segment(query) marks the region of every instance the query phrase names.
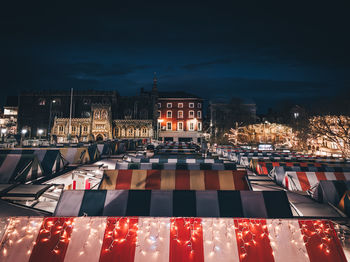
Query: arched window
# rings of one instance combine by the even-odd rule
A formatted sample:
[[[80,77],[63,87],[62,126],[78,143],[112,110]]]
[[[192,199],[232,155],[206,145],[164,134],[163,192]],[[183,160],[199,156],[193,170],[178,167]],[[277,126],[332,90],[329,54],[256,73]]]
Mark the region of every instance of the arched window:
[[[141,135],[142,137],[146,137],[148,132],[147,128],[146,127],[142,127],[141,130]]]
[[[128,127],[127,132],[127,136],[130,137],[134,136],[134,128],[132,127]]]

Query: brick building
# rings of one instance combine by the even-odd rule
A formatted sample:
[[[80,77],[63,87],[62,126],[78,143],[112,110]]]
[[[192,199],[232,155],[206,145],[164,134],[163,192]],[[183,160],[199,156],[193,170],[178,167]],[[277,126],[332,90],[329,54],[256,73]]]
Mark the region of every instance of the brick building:
[[[202,134],[203,114],[203,100],[196,96],[183,92],[159,92],[157,107],[158,109],[158,130],[157,128],[158,135],[161,140],[168,141],[189,142],[191,141],[196,142],[200,142],[201,132]]]

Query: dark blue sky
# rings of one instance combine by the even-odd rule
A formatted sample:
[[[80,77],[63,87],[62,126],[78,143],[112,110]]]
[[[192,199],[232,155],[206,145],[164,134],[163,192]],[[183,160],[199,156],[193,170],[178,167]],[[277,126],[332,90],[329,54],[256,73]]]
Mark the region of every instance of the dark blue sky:
[[[1,40],[0,45],[0,63],[1,85],[4,94],[17,94],[20,90],[63,89],[116,89],[123,95],[131,95],[139,91],[140,87],[151,88],[153,72],[157,72],[160,91],[185,90],[209,99],[226,99],[236,95],[247,101],[255,101],[261,111],[285,98],[300,103],[313,99],[347,94],[350,87],[350,40],[349,31],[350,21],[348,1],[294,1],[287,5],[281,1],[272,2],[262,1],[245,1],[177,2],[118,1],[102,2],[77,1],[63,2],[9,1],[1,6],[0,17]]]

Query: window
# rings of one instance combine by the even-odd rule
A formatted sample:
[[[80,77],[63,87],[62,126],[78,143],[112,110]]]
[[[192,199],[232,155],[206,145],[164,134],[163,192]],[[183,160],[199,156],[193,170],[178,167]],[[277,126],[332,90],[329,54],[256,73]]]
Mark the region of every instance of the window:
[[[133,136],[134,132],[134,129],[130,127],[127,129],[127,136],[130,136],[128,137]]]
[[[183,103],[178,103],[178,108],[183,108]]]
[[[198,103],[197,106],[199,108],[201,108],[201,103]]]
[[[167,130],[172,130],[172,123],[171,122],[167,122]]]
[[[194,103],[189,103],[189,108],[194,108]]]
[[[183,122],[178,122],[178,131],[183,131]]]
[[[192,122],[190,122],[189,126],[189,130],[192,131],[194,131],[194,123]]]
[[[143,127],[141,130],[142,136],[147,136],[147,128]]]
[[[63,126],[59,126],[59,128],[58,128],[60,133],[62,133],[64,131],[64,127]]]
[[[194,118],[194,111],[192,110],[190,111],[189,112],[189,118]]]
[[[172,103],[167,103],[167,108],[172,108]]]
[[[86,126],[84,126],[83,129],[84,132],[87,132],[88,131],[88,127]]]
[[[161,118],[161,111],[158,111],[157,117],[160,118]]]
[[[198,122],[197,126],[197,130],[200,131],[202,130],[201,122]]]
[[[167,111],[167,118],[172,118],[172,111],[168,110],[170,111]]]
[[[197,111],[197,118],[199,118],[200,120],[201,116],[201,111]]]
[[[181,110],[182,111],[178,111],[178,118],[183,118],[183,111]]]
[[[72,126],[72,133],[75,133],[77,129],[76,126]]]
[[[158,103],[158,108],[161,108],[161,103]]]
[[[46,99],[42,98],[40,98],[38,102],[38,105],[41,106],[45,106],[46,104]]]

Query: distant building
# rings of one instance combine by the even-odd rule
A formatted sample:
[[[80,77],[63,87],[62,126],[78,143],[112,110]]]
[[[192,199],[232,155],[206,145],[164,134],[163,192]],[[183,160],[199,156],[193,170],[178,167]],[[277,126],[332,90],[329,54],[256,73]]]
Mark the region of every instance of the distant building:
[[[112,139],[121,137],[117,131],[119,127],[117,120],[131,120],[134,124],[126,128],[136,127],[133,131],[134,137],[139,137],[135,134],[140,134],[140,136],[146,132],[138,132],[135,123],[147,121],[147,137],[150,138],[154,132],[149,130],[149,121],[152,129],[156,120],[155,113],[156,96],[154,90],[146,92],[142,89],[139,95],[131,97],[122,97],[115,91],[74,91],[72,98],[72,117],[70,121],[70,104],[71,98],[70,91],[61,91],[29,92],[22,93],[19,98],[19,112],[18,116],[19,132],[26,130],[26,137],[32,137],[51,136],[52,139],[58,142],[65,142],[69,139],[74,142],[83,141],[95,141]],[[145,126],[140,126],[141,130]]]
[[[230,129],[235,127],[237,122],[238,124],[245,123],[243,124],[255,123],[257,118],[256,113],[256,104],[252,103],[247,104],[240,101],[241,100],[236,101],[234,100],[229,103],[219,102],[210,102],[208,109],[208,117],[209,121],[208,125],[210,133],[211,139],[216,142],[223,142],[224,136]]]
[[[160,139],[164,141],[192,142],[200,142],[200,139],[203,127],[203,100],[196,96],[183,92],[159,92],[157,107],[158,107],[158,135]]]
[[[3,108],[3,112],[1,112],[0,117],[0,127],[1,135],[4,136],[13,135],[17,134],[17,126],[18,106],[18,97],[16,96],[9,96],[7,99],[6,104]]]

